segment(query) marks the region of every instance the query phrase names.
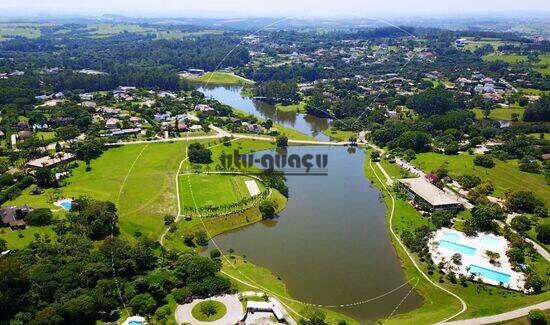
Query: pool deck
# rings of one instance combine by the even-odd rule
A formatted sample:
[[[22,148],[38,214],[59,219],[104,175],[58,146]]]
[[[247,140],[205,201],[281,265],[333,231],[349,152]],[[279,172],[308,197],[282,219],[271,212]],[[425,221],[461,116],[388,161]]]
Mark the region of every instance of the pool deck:
[[[481,233],[474,237],[467,237],[464,233],[448,228],[443,228],[436,231],[428,244],[435,264],[442,262],[447,264],[446,272],[452,271],[458,274],[471,275],[468,271],[469,267],[473,265],[493,271],[510,275],[510,280],[508,284],[504,284],[504,286],[514,290],[524,290],[524,277],[523,273],[514,271],[506,255],[509,245],[505,238],[491,234]],[[442,240],[446,240],[458,244],[475,248],[475,252],[471,255],[464,254],[449,248],[440,247],[438,243]],[[486,254],[488,250],[498,253],[500,256],[498,260],[501,266],[491,264]],[[499,281],[483,276],[476,276],[476,278],[480,278],[486,283],[493,285],[500,285]],[[459,253],[462,257],[462,263],[459,265],[452,263],[452,257],[455,253]],[[456,241],[453,237],[458,238]]]

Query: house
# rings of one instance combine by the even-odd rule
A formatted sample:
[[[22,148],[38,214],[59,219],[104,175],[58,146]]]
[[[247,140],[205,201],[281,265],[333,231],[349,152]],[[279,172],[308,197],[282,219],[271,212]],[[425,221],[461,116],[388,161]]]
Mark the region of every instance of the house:
[[[0,208],[0,215],[2,222],[2,226],[9,227],[13,230],[22,229],[26,228],[26,222],[24,221],[24,217],[33,210],[26,205],[21,207],[13,206]]]
[[[154,120],[157,122],[167,122],[171,115],[170,112],[165,112],[167,113],[158,113],[154,115]]]
[[[279,323],[285,323],[285,318],[283,313],[271,300],[267,302],[263,301],[247,301],[247,305],[246,307],[248,316],[248,313],[254,314],[256,312],[261,312],[272,313],[275,317]],[[246,320],[246,315],[245,318]]]
[[[104,136],[122,137],[128,135],[141,133],[141,128],[129,128],[127,129],[114,129],[112,130]]]
[[[257,124],[251,124],[247,125],[247,128],[249,132],[259,133],[262,132],[262,128]]]
[[[93,94],[86,93],[84,94],[80,94],[79,96],[81,100],[85,101],[89,101],[93,100]]]
[[[189,130],[192,131],[201,131],[203,129],[201,125],[193,125],[189,127]]]
[[[103,107],[99,109],[101,110],[102,115],[110,117],[113,116],[115,116],[121,113],[121,109],[117,108]]]
[[[58,152],[53,157],[47,156],[32,160],[28,162],[27,161],[27,166],[34,168],[51,167],[61,163],[73,160],[76,156],[72,153]]]
[[[161,98],[169,98],[173,99],[177,98],[177,94],[170,92],[163,91],[159,93],[158,94],[157,96]]]
[[[21,130],[25,130],[29,129],[29,126],[27,122],[18,122],[17,125],[17,129],[21,131]]]
[[[130,122],[135,124],[140,123],[142,119],[141,118],[136,116],[133,116],[129,118],[129,120]]]
[[[464,38],[460,38],[455,40],[455,45],[458,47],[465,47],[463,46],[467,45],[467,40]]]
[[[195,109],[203,113],[209,114],[207,113],[213,113],[215,111],[214,108],[213,108],[206,104],[197,104],[195,107]]]
[[[4,132],[0,130],[0,138],[4,138],[5,137],[5,133]]]
[[[65,97],[64,93],[63,92],[60,92],[56,93],[52,96],[56,99],[64,99]]]
[[[19,139],[27,139],[32,138],[33,134],[31,131],[28,130],[18,131],[17,135]]]
[[[177,131],[182,132],[184,132],[189,130],[189,126],[184,122],[180,120],[178,120],[177,123]]]
[[[429,181],[422,177],[412,178],[398,179],[399,183],[403,186],[406,191],[408,196],[413,200],[418,203],[424,204],[428,206],[433,210],[440,209],[460,209],[462,205],[460,202],[449,195],[445,192],[429,182]]]
[[[196,76],[200,76],[204,75],[205,71],[206,70],[201,69],[197,69],[191,68],[193,69],[188,69],[187,72],[192,75]]]
[[[113,128],[117,128],[120,121],[118,119],[114,118],[110,118],[106,120],[105,124],[106,128],[113,129]]]
[[[35,125],[34,123],[32,127],[34,131],[42,131],[47,130],[49,129],[49,125],[45,123],[36,123]]]

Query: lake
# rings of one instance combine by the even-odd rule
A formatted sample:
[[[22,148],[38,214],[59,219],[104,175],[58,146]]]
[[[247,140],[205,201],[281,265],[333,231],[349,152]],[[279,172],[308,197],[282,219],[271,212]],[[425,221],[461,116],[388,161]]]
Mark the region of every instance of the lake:
[[[293,298],[314,304],[333,305],[352,303],[374,297],[389,291],[406,282],[401,263],[391,243],[385,217],[386,209],[379,192],[364,175],[365,152],[359,148],[309,146],[305,147],[288,147],[288,154],[324,153],[328,155],[328,176],[287,176],[287,182],[290,192],[287,206],[276,220],[256,224],[217,236],[214,240],[225,252],[231,248],[239,255],[244,255],[253,263],[267,268],[284,281]],[[351,316],[363,322],[387,317],[411,289],[407,285],[379,300],[354,307],[339,308],[338,311]],[[399,308],[398,313],[409,311],[421,306],[422,298],[413,291]]]
[[[328,141],[331,139],[322,132],[330,127],[330,120],[306,114],[299,114],[295,112],[282,112],[276,109],[274,106],[264,102],[245,97],[241,95],[242,86],[210,85],[201,84],[197,89],[207,96],[217,100],[220,102],[262,118],[268,118],[276,122],[294,129],[305,134],[311,135],[317,139],[323,141]]]

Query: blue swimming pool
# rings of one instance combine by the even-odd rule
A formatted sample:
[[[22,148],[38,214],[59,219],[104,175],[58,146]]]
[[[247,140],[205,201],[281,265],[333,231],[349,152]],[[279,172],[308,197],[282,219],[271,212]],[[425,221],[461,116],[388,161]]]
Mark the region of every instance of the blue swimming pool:
[[[137,321],[133,320],[129,322],[128,325],[143,325],[143,322],[139,321]]]
[[[454,242],[458,242],[460,240],[460,236],[458,234],[452,233],[446,233],[443,235],[443,239],[449,241]]]
[[[451,241],[445,240],[441,240],[439,243],[439,247],[456,251],[462,254],[469,255],[474,255],[476,251],[476,248],[456,243]]]
[[[509,284],[511,277],[509,274],[504,273],[496,271],[486,268],[475,265],[471,264],[473,265],[470,265],[470,273],[474,274],[483,278],[487,278],[503,284]]]
[[[70,211],[72,208],[72,202],[70,201],[64,201],[60,203],[61,207],[67,211]]]
[[[499,246],[501,242],[500,239],[494,236],[487,235],[483,235],[481,238],[481,242],[488,245],[495,246]]]

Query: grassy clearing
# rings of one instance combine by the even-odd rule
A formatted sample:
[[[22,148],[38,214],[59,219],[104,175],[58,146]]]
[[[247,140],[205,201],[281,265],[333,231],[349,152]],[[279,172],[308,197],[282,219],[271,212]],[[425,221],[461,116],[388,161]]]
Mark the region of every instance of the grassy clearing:
[[[55,238],[55,233],[51,226],[39,227],[34,227],[28,226],[26,229],[13,231],[9,228],[2,228],[0,231],[0,237],[8,242],[8,249],[20,249],[26,247],[30,242],[34,240],[35,236],[38,235],[44,236],[46,235],[52,238]]]
[[[275,108],[280,111],[285,112],[289,112],[304,113],[305,111],[305,102],[300,102],[296,104],[291,104],[287,105],[278,103],[276,105],[275,103]]]
[[[509,160],[505,162],[495,159],[495,167],[491,168],[478,167],[473,164],[474,155],[462,154],[451,156],[435,153],[423,153],[418,155],[412,163],[427,172],[434,171],[441,167],[447,168],[451,177],[456,177],[463,174],[472,174],[477,176],[484,180],[490,180],[493,184],[495,188],[495,195],[502,198],[507,191],[518,190],[531,191],[548,206],[550,206],[550,189],[545,180],[544,175],[527,173],[519,170],[518,164],[518,160]]]
[[[345,131],[339,130],[332,128],[330,128],[324,131],[323,132],[323,133],[331,138],[341,141],[348,141],[352,137],[356,137],[357,133],[353,131]]]
[[[500,54],[492,53],[482,57],[483,60],[487,62],[502,61],[503,61],[510,64],[515,64],[523,62],[527,62],[529,61],[528,57],[524,55],[510,54]]]
[[[267,269],[250,263],[244,258],[236,256],[230,256],[230,262],[224,261],[222,270],[228,274],[256,286],[261,288],[269,294],[273,295],[286,305],[287,312],[297,321],[301,319],[301,315],[305,314],[309,308],[300,303],[293,301],[283,281],[278,278]],[[349,324],[360,324],[351,318],[335,311],[331,309],[321,309],[326,315],[328,324],[336,324],[343,319]],[[232,280],[234,284],[239,291],[257,291],[258,289],[236,281]]]
[[[512,114],[519,114],[518,119],[521,120],[525,111],[525,108],[495,108],[490,111],[489,119],[498,120],[513,121]],[[477,109],[473,109],[476,119],[484,119],[484,114],[483,116],[484,110],[475,108]]]
[[[458,295],[465,300],[468,307],[467,311],[459,316],[458,319],[465,319],[490,315],[505,312],[550,299],[550,295],[548,291],[538,295],[527,295],[495,287],[468,282],[466,287],[456,284],[452,284],[444,277],[443,282],[439,284]],[[436,288],[424,279],[411,262],[393,236],[392,237],[396,250],[403,262],[403,266],[408,279],[420,278],[416,288],[425,300],[423,306],[409,313],[397,315],[389,321],[398,324],[408,323],[413,324],[439,322],[454,314],[460,310],[460,305],[457,299]],[[393,229],[398,235],[407,229],[411,230],[425,224],[429,225],[428,219],[422,216],[406,202],[396,198],[393,225]],[[381,184],[375,176],[367,160],[365,166],[365,173],[373,182],[376,187],[381,188]],[[401,173],[394,168],[385,168],[392,178],[401,177]],[[392,201],[388,194],[384,191],[384,199],[387,205],[391,207]],[[423,271],[427,273],[425,265],[417,260]],[[381,172],[376,168],[377,175],[385,181]],[[435,274],[432,278],[433,281],[438,282],[439,275]],[[382,166],[386,167],[387,162],[382,162]],[[392,210],[388,209],[388,213]]]
[[[232,73],[217,71],[214,72],[208,72],[201,76],[196,78],[190,79],[191,80],[197,82],[213,84],[226,85],[243,85],[255,83],[253,81],[237,75]]]
[[[0,41],[7,40],[11,39],[15,37],[23,37],[31,39],[39,38],[41,35],[41,24],[0,24]]]

